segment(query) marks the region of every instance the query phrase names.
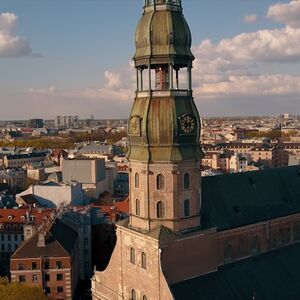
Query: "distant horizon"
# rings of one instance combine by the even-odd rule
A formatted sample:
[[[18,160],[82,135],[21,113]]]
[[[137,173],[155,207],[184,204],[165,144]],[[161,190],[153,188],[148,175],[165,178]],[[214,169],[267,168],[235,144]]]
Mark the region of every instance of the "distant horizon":
[[[127,118],[134,100],[135,80],[134,68],[131,60],[134,53],[134,39],[135,29],[143,11],[143,0],[86,1],[82,0],[71,1],[27,0],[24,6],[24,0],[1,0],[0,15],[0,119],[16,119],[33,118],[38,115],[45,119],[52,118],[56,115],[78,115],[87,116],[91,114],[101,118]],[[300,115],[300,1],[288,0],[240,1],[232,0],[184,0],[183,11],[192,33],[193,41],[192,51],[196,59],[193,65],[193,86],[195,102],[201,116],[268,115],[280,114],[285,111]]]
[[[217,118],[215,119],[230,118],[258,118],[282,116],[286,113],[287,113],[291,116],[296,118],[300,117],[300,114],[294,114],[286,112],[277,114],[269,115],[234,115],[228,116],[230,115],[210,116],[201,116],[200,114],[200,118],[208,119],[212,119]],[[33,118],[21,119],[0,119],[0,122],[18,122],[16,121],[25,122],[34,119],[42,119],[45,121],[54,121],[56,117],[52,118],[32,117]],[[128,120],[128,117],[121,118],[116,117],[112,118],[107,118],[95,117],[92,119],[88,117],[86,118],[78,116],[80,121],[81,120],[92,120],[96,121],[109,120]],[[69,114],[65,115],[68,116],[72,116]]]

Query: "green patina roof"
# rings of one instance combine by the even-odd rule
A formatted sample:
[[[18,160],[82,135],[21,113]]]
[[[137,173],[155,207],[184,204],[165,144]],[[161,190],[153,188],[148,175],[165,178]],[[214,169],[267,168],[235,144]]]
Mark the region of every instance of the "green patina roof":
[[[300,244],[296,244],[282,249],[227,265],[221,266],[217,272],[206,275],[175,284],[170,287],[175,300],[250,300],[254,299],[259,300],[285,300],[283,299],[295,300],[300,299],[300,286],[299,282],[300,270],[300,261],[299,257],[300,249]]]
[[[198,160],[203,156],[199,144],[200,126],[200,122],[197,109],[193,100],[191,97],[150,97],[148,98],[136,98],[132,109],[131,116],[139,116],[141,119],[141,136],[130,136],[130,147],[128,155],[129,160],[148,161],[152,162],[159,161],[169,161]],[[179,118],[185,114],[192,115],[195,119],[196,125],[194,134],[186,135],[179,134],[180,129]]]
[[[300,166],[271,169],[266,170],[208,177],[202,177],[202,224],[203,228],[217,227],[220,230],[237,227],[300,212]]]
[[[160,225],[148,233],[146,234],[149,236],[155,239],[160,241],[173,240],[177,238],[178,234],[175,233],[175,232],[168,228],[162,225]]]
[[[181,11],[173,11],[165,9],[167,10],[154,10],[144,13],[137,27],[135,41],[136,39],[136,52],[134,58],[136,60],[147,57],[153,57],[157,56],[162,57],[172,57],[176,56],[187,57],[189,60],[194,58],[190,49],[192,41],[190,30],[188,25]]]

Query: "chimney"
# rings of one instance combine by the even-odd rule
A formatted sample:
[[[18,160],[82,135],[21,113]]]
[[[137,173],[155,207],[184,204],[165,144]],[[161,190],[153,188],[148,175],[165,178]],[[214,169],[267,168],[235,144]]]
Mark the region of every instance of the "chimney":
[[[27,224],[27,226],[26,224],[23,228],[24,240],[26,240],[32,237],[36,232],[36,226]]]
[[[40,247],[45,247],[45,240],[46,232],[42,231],[41,230],[38,234],[38,239],[37,246]]]

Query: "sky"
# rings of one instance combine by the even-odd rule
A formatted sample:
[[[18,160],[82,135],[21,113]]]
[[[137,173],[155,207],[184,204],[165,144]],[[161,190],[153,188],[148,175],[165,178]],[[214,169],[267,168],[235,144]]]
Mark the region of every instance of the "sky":
[[[81,118],[86,118],[92,115],[97,118],[127,118],[134,100],[135,74],[132,64],[135,28],[142,14],[143,0],[0,0],[0,120],[39,118],[51,119],[58,115],[77,115]],[[300,115],[300,0],[198,0],[182,0],[185,17],[190,27],[193,38],[192,50],[195,57],[193,72],[194,99],[201,116],[273,115],[287,112]]]

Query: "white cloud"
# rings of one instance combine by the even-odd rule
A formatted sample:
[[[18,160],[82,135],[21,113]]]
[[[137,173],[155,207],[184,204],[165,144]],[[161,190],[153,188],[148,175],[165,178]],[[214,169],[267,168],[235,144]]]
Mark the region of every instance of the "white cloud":
[[[224,95],[255,96],[263,97],[266,96],[287,96],[291,95],[300,94],[300,76],[296,76],[277,74],[273,74],[271,75],[265,75],[243,76],[229,76],[228,81],[222,81],[215,83],[205,83],[199,87],[195,88],[195,94],[202,96],[223,97]]]
[[[267,72],[265,66],[275,66],[292,63],[300,65],[300,29],[289,24],[283,28],[277,29],[268,29],[247,33],[241,33],[231,38],[223,39],[215,43],[208,39],[204,40],[197,46],[192,47],[195,58],[193,72],[193,81],[195,100],[199,99],[208,106],[211,102],[206,100],[223,100],[214,102],[223,103],[223,110],[232,101],[238,104],[241,99],[256,99],[259,106],[263,107],[265,102],[269,104],[264,106],[268,112],[272,102],[278,101],[276,105],[281,108],[290,101],[295,107],[297,101],[291,100],[300,98],[300,75],[284,74],[284,68],[276,72]],[[91,107],[97,107],[98,103],[102,103],[104,107],[112,105],[114,110],[118,107],[128,108],[134,97],[135,74],[133,64],[118,71],[107,70],[104,74],[106,81],[102,87],[93,87],[66,92],[57,92],[54,87],[38,89],[29,89],[28,92],[43,95],[53,95],[74,101],[87,101]],[[281,102],[277,99],[285,99]],[[118,110],[114,113],[118,115]]]
[[[15,14],[11,13],[2,13],[0,16],[0,57],[18,57],[22,56],[33,55],[30,43],[26,38],[20,37],[16,34],[17,27],[18,23],[18,18]]]
[[[245,22],[243,23],[254,23],[256,22],[258,18],[256,14],[251,14],[253,15],[248,15],[244,17],[243,21]]]
[[[233,95],[238,95],[242,97],[253,96],[260,98],[274,96],[300,96],[300,75],[294,75],[284,74],[282,67],[281,69],[283,73],[271,74],[263,71],[265,66],[273,66],[293,63],[297,65],[300,63],[300,28],[292,27],[288,25],[280,29],[261,30],[248,33],[242,33],[231,38],[221,40],[217,43],[214,43],[210,40],[203,40],[199,45],[194,47],[193,50],[195,57],[193,78],[195,96],[199,98],[207,97],[214,98],[227,98]],[[294,5],[294,1],[286,5]]]
[[[53,86],[49,86],[51,87],[35,88],[30,88],[26,91],[31,94],[42,95],[46,96],[53,95],[56,93],[56,88]]]
[[[294,0],[288,3],[278,3],[270,7],[267,14],[268,17],[276,21],[281,22],[293,28],[300,28],[300,1],[298,0]]]
[[[200,55],[200,57],[204,57],[216,60],[223,60],[240,64],[247,62],[259,62],[276,63],[300,61],[300,29],[289,28],[288,26],[282,29],[263,30],[247,33],[242,33],[230,39],[222,39],[219,43],[215,45],[209,40],[203,41],[199,46],[194,48],[194,51]]]
[[[90,87],[83,89],[66,92],[64,94],[69,97],[82,98],[95,101],[111,101],[128,102],[133,101],[134,97],[134,87],[135,77],[134,68],[131,62],[128,67],[124,68],[119,71],[115,71],[105,70],[104,75],[106,80],[105,84],[101,87]]]

